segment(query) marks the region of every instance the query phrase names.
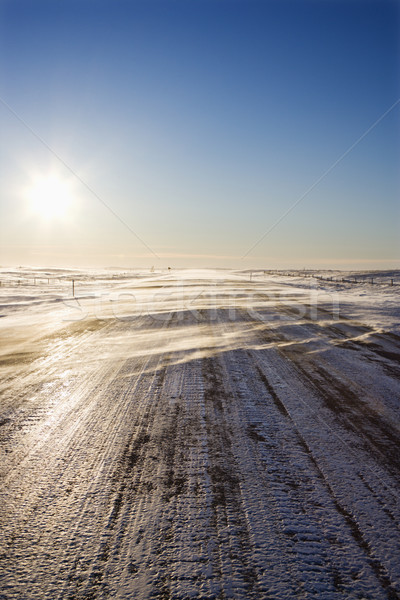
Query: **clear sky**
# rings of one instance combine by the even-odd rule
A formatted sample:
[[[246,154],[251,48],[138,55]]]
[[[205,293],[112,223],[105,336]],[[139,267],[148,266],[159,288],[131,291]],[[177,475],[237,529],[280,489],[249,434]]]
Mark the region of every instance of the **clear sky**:
[[[282,219],[282,215],[400,98],[400,3],[391,1],[347,0],[0,0],[0,264],[87,266],[229,266],[241,268],[307,267],[380,268],[400,267],[399,209],[400,102]]]

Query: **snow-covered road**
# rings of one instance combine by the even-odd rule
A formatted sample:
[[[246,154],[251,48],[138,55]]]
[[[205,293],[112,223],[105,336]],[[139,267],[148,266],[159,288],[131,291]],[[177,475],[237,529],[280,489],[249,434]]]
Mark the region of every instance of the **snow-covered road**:
[[[248,274],[198,271],[116,279],[94,284],[83,280],[77,286],[77,299],[61,300],[57,292],[3,288],[0,407],[1,479],[0,598],[9,600],[104,599],[256,599],[375,600],[400,598],[400,336],[382,325],[389,311],[379,316],[379,299],[374,299],[376,326],[371,320],[371,307],[363,322],[360,306],[355,320],[348,297],[326,290],[309,290],[272,276],[249,279]],[[393,290],[383,303],[393,308],[396,302]]]

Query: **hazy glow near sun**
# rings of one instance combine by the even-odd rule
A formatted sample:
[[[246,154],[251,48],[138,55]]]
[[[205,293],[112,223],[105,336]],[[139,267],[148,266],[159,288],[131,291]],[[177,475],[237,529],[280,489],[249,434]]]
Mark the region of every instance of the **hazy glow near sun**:
[[[27,190],[26,193],[30,211],[45,220],[61,219],[66,217],[73,201],[73,192],[70,184],[66,179],[54,174],[43,176],[37,176]]]

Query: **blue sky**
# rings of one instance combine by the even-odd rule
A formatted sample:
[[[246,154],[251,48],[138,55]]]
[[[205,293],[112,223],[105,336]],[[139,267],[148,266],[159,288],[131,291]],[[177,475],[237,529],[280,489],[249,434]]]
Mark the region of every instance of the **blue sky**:
[[[0,102],[0,263],[5,264],[30,264],[143,266],[147,265],[265,267],[298,266],[399,267],[399,209],[400,103],[253,249],[254,245],[313,184],[400,96],[399,71],[399,2],[359,0],[188,0],[182,1],[0,0],[0,97],[9,107]],[[33,210],[29,203],[38,178],[52,176],[68,189],[73,200],[63,214],[45,215],[46,205]],[[128,227],[124,226],[98,199],[107,204]]]

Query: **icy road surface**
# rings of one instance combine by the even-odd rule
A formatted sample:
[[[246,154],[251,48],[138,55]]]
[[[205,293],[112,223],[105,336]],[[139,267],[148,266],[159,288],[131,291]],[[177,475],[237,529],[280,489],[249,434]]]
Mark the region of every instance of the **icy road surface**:
[[[0,437],[1,441],[1,599],[35,600],[158,599],[262,599],[375,600],[400,598],[400,427],[400,336],[381,325],[396,313],[395,289],[381,292],[383,312],[379,315],[379,290],[356,291],[354,297],[299,286],[281,278],[234,273],[184,272],[110,279],[76,277],[76,300],[67,299],[66,284],[41,281],[29,287],[26,279],[16,283],[15,273],[2,288]],[[361,318],[370,293],[374,305]],[[377,315],[376,325],[370,320],[374,309]]]

